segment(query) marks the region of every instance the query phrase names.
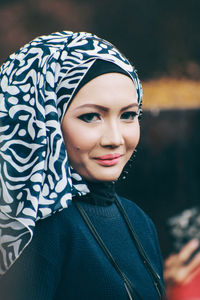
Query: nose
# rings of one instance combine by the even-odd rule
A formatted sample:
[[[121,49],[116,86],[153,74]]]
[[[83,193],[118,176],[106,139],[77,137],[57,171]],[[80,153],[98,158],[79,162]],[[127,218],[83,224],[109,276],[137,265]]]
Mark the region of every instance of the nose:
[[[107,124],[104,129],[102,133],[101,140],[101,146],[105,147],[109,147],[114,148],[119,147],[119,146],[124,144],[124,140],[121,128],[120,128],[119,124],[116,123],[118,122],[115,122]]]

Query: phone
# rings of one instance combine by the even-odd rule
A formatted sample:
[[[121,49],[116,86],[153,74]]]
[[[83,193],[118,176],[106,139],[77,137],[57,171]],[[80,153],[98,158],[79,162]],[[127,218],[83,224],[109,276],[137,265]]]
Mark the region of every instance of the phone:
[[[184,245],[194,238],[199,240],[200,243],[200,208],[196,207],[192,207],[185,210],[179,214],[176,215],[169,218],[167,222],[167,225],[171,241],[172,241],[172,247],[174,252],[178,252],[182,249]],[[189,260],[185,263],[188,263],[195,255],[199,250],[200,252],[200,245],[193,253]]]

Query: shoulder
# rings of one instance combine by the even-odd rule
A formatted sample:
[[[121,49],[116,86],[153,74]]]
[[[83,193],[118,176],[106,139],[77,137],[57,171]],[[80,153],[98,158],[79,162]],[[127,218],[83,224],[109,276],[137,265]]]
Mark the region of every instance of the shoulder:
[[[118,197],[121,203],[125,209],[129,216],[130,217],[133,219],[134,223],[144,224],[144,222],[148,224],[150,226],[154,226],[151,219],[150,218],[136,203],[126,198],[119,196]]]
[[[138,238],[142,245],[146,253],[155,269],[161,276],[162,278],[162,272],[163,266],[159,243],[158,240],[157,232],[154,224],[150,217],[137,205],[134,202],[122,197],[118,197],[125,210],[129,218]]]
[[[137,232],[140,237],[147,237],[157,241],[157,234],[154,223],[148,215],[134,202],[123,197],[118,196],[120,201],[129,217],[133,226],[134,226],[135,231]]]

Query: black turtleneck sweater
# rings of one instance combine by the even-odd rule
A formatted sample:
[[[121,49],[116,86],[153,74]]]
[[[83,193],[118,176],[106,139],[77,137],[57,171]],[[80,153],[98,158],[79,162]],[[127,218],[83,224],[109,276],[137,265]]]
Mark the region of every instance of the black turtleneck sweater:
[[[151,276],[142,260],[129,232],[126,224],[115,203],[115,192],[113,183],[88,183],[91,193],[85,196],[75,198],[70,206],[48,218],[38,221],[32,241],[8,272],[0,280],[0,300],[121,300],[129,299],[122,279],[116,271],[92,235],[73,202],[78,201],[84,209],[107,247],[120,267],[135,287],[142,300],[160,300]],[[123,198],[119,199],[125,209],[135,231],[155,271],[160,275],[162,284],[162,261],[154,226],[145,213],[132,202]],[[137,295],[133,295],[135,300],[139,299]]]

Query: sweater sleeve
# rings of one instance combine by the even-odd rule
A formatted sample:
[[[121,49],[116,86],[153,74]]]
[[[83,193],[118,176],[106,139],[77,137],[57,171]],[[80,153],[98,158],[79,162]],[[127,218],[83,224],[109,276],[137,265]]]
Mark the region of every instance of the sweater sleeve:
[[[2,276],[0,278],[0,300],[53,300],[60,277],[61,261],[59,236],[60,228],[60,214],[56,214],[53,216],[40,221],[39,221],[35,229],[35,232],[32,240],[9,270]]]
[[[22,254],[14,264],[0,280],[0,300],[50,300],[54,298],[55,290],[57,283],[57,278],[58,278],[56,270],[54,266],[36,251],[32,250],[32,247],[27,247]]]
[[[157,261],[159,266],[161,278],[163,283],[163,260],[161,252],[159,243],[158,236],[155,226],[152,220],[148,217],[149,221],[150,233],[151,231],[152,238],[154,242],[153,245],[155,249],[155,253],[157,253]],[[154,266],[155,268],[157,267],[155,266]]]
[[[154,224],[147,214],[141,209],[133,202],[124,198],[121,198],[128,214],[133,225],[137,235],[144,249],[146,254],[150,261],[154,269],[160,277],[162,285],[164,286],[163,273],[163,261],[160,249],[157,232]]]

